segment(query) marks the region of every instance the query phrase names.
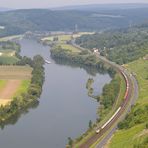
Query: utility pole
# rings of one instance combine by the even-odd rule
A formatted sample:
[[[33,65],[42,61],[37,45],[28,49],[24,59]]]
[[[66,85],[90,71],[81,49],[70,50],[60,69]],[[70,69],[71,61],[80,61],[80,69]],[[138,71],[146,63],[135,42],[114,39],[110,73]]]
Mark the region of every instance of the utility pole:
[[[78,31],[78,26],[79,25],[75,24],[75,33],[79,32]]]

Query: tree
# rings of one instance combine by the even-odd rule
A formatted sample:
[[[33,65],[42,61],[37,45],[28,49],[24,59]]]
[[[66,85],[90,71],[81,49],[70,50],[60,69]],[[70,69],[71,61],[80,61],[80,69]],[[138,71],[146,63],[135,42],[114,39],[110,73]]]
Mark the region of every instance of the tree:
[[[71,137],[68,137],[68,144],[71,148],[73,144],[73,141]]]
[[[92,129],[92,121],[90,119],[89,124],[89,129]]]
[[[145,127],[146,127],[147,130],[148,128],[148,124],[147,122]]]

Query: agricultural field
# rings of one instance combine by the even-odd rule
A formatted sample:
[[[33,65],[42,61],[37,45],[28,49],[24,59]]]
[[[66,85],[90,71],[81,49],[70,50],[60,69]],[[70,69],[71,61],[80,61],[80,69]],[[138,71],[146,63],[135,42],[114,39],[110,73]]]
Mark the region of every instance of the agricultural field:
[[[0,65],[4,65],[2,64],[6,65],[10,65],[15,64],[20,60],[18,58],[14,57],[1,56],[0,59]]]
[[[69,44],[60,44],[60,46],[64,49],[69,50],[75,53],[76,53],[81,51],[77,48]]]
[[[2,56],[6,57],[10,57],[15,56],[15,51],[11,50],[0,50],[0,58]]]
[[[127,68],[135,74],[138,81],[139,87],[139,98],[138,98],[136,106],[133,109],[132,113],[129,115],[132,116],[132,120],[135,120],[135,122],[139,119],[141,123],[137,124],[136,124],[130,128],[120,130],[116,132],[110,142],[107,146],[107,147],[112,148],[131,148],[135,146],[139,146],[147,137],[148,139],[148,130],[146,127],[146,123],[148,123],[147,116],[148,118],[148,113],[146,112],[140,113],[147,104],[148,106],[148,60],[140,59],[138,60],[133,62],[128,64],[129,65],[125,65]],[[131,120],[131,122],[127,124],[133,124]],[[148,146],[148,142],[147,145],[144,142],[145,146]],[[134,117],[133,115],[134,113]],[[141,122],[142,121],[144,122]]]
[[[17,79],[22,80],[31,79],[31,76],[32,68],[31,68],[28,66],[0,66],[0,79],[3,80],[15,79],[19,80]]]
[[[55,35],[43,38],[42,41],[46,41],[44,40],[50,41],[54,41],[54,38],[58,37],[58,41],[62,43],[63,42],[64,42],[68,41],[72,39],[72,37],[75,38],[79,37],[83,35],[91,35],[95,33],[93,32],[80,32],[72,35],[68,34],[66,35],[67,34],[63,35]]]
[[[79,32],[75,34],[74,33],[73,38],[77,38],[82,36],[83,35],[92,35],[96,33],[94,32]]]
[[[22,93],[26,92],[29,86],[31,78],[32,68],[31,68],[27,66],[0,66],[0,105],[4,105],[11,101],[13,97],[14,97],[21,94]]]
[[[58,38],[58,41],[62,43],[63,42],[70,40],[71,40],[72,35],[53,35],[55,36],[51,36],[43,38],[42,41],[46,41],[44,40],[50,41],[54,41],[54,38]]]
[[[73,52],[76,53],[80,52],[80,50],[79,49],[74,47],[74,46],[71,45],[66,43],[66,42],[71,40],[72,39],[72,35],[56,35],[58,36],[53,36],[47,37],[42,39],[42,41],[49,41],[53,42],[54,40],[54,38],[58,38],[57,43],[57,45],[61,46],[62,48]],[[75,34],[75,37],[78,36],[82,35],[80,34]]]
[[[2,41],[2,43],[0,40],[0,65],[12,65],[16,63],[16,61],[17,63],[19,59],[16,57],[16,53],[20,52],[19,51],[19,45],[16,44],[11,42]]]
[[[19,60],[15,55],[15,51],[13,50],[0,50],[0,64],[7,64],[5,65],[9,64],[8,65],[14,64]]]
[[[15,35],[11,36],[0,38],[0,41],[7,41],[20,38],[23,36],[21,35]]]

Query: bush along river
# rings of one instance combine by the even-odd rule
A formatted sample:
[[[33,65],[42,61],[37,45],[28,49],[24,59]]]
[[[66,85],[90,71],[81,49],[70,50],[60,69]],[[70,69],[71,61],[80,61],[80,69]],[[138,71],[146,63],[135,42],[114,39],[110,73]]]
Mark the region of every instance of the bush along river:
[[[88,90],[85,88],[89,78],[93,78],[94,81],[93,86],[93,92],[98,95],[100,95],[105,84],[109,83],[112,80],[108,73],[99,73],[93,70],[95,69],[80,68],[79,66],[71,64],[70,65],[60,60],[55,62],[50,58],[50,51],[48,46],[44,46],[34,40],[23,39],[20,41],[21,49],[21,55],[33,58],[32,57],[39,54],[46,60],[50,60],[51,64],[45,64],[45,80],[39,102],[33,105],[26,111],[21,114],[16,114],[7,126],[3,126],[0,132],[0,142],[2,148],[40,148],[64,148],[66,145],[68,137],[76,138],[87,130],[89,125],[89,121],[96,121],[97,116],[96,112],[99,105],[96,100],[88,96]]]

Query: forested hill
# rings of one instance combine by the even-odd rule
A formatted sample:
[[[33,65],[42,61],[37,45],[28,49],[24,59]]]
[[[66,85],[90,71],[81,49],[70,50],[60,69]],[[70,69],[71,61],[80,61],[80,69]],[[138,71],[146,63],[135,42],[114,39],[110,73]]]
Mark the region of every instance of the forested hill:
[[[0,29],[0,36],[10,35],[13,34],[20,34],[28,31],[74,31],[75,24],[79,25],[78,26],[78,30],[83,31],[96,31],[112,29],[129,27],[127,26],[142,23],[148,20],[148,9],[146,8],[134,8],[136,9],[118,10],[120,9],[112,10],[106,10],[88,11],[70,10],[56,11],[52,11],[48,9],[37,9],[21,10],[17,10],[4,12],[0,12],[0,26],[4,26],[6,28],[4,29]]]
[[[136,27],[131,28],[118,31],[110,31],[101,33],[97,33],[93,35],[84,35],[79,38],[77,38],[76,43],[85,48],[91,49],[94,48],[98,48],[101,55],[105,56],[110,60],[115,62],[119,64],[123,64],[139,59],[140,57],[144,57],[148,52],[148,27],[146,27],[146,23],[143,28],[143,25]]]
[[[52,8],[52,10],[76,10],[87,11],[91,11],[95,12],[93,11],[108,10],[115,10],[119,9],[117,10],[122,9],[120,10],[124,9],[125,10],[139,8],[148,8],[148,4],[144,3],[125,3],[125,4],[123,3],[119,4],[121,3],[118,3],[114,4],[94,4],[84,5],[80,5],[68,6],[60,7]]]

